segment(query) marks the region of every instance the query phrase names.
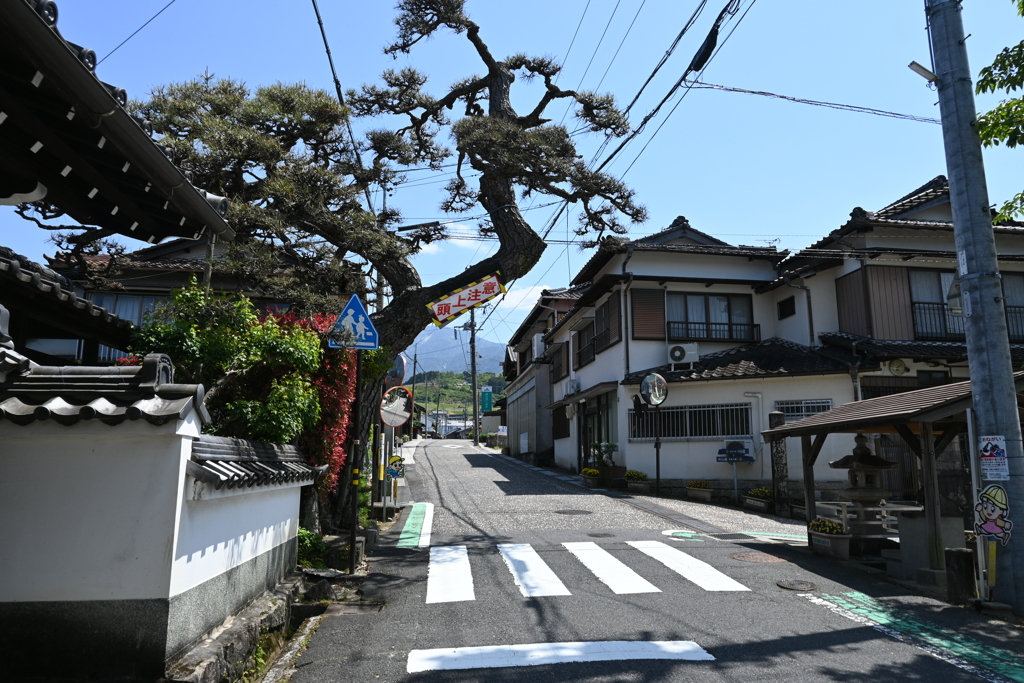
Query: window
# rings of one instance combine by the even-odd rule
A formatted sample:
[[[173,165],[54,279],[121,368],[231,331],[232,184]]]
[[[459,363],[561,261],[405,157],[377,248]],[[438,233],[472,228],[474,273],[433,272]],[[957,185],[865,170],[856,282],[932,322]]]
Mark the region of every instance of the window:
[[[807,400],[775,401],[775,410],[782,412],[785,416],[785,422],[792,422],[812,415],[830,410],[832,407],[832,403],[831,399],[811,399]]]
[[[661,423],[661,439],[666,440],[711,440],[747,437],[751,436],[751,403],[735,403],[670,407],[660,409]],[[630,409],[629,418],[630,441],[653,441],[655,437],[655,410],[637,414]]]
[[[594,336],[595,324],[591,322],[576,333],[574,337],[575,341],[574,348],[575,348],[574,369],[587,365],[594,360],[595,356]]]
[[[552,381],[556,381],[568,375],[568,345],[564,343],[558,345],[559,348],[552,354],[550,370]]]
[[[752,298],[748,295],[716,295],[685,293],[668,293],[666,301],[667,325],[669,339],[675,341],[698,340],[749,341],[759,341],[759,326],[753,325],[752,314]]]
[[[594,336],[595,352],[599,352],[620,341],[620,293],[616,291],[611,294],[608,300],[595,310],[595,332]]]
[[[945,371],[940,371],[918,370],[917,374],[918,383],[921,388],[928,387],[937,386],[949,383],[949,373]]]
[[[146,313],[152,310],[158,302],[165,297],[104,293],[93,293],[90,298],[94,305],[101,307],[120,318],[130,321],[137,325],[141,324]],[[128,356],[127,352],[100,345],[98,360],[102,362],[112,362],[119,358]]]
[[[946,302],[946,297],[954,278],[954,273],[950,271],[910,270],[909,275],[915,337],[920,340],[965,340],[964,318],[951,315]]]
[[[781,320],[795,315],[796,311],[795,296],[791,296],[781,300],[777,303],[778,319]]]
[[[636,340],[665,340],[665,306],[664,291],[660,289],[632,289],[631,293],[632,297],[632,338]]]
[[[1001,272],[1005,303],[1005,307],[1009,337],[1012,342],[1019,342],[1024,341],[1024,273]]]
[[[552,410],[552,435],[553,439],[569,438],[570,434],[570,421],[567,415],[567,410],[568,406],[560,406]]]

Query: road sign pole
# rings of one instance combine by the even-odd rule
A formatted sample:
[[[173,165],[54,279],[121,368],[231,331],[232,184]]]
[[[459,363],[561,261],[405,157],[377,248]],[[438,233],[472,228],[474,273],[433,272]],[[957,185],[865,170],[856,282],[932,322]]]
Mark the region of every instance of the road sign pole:
[[[356,570],[356,550],[358,519],[358,497],[359,469],[360,461],[358,457],[361,444],[359,438],[354,438],[353,447],[349,455],[352,460],[352,481],[350,494],[352,499],[350,542],[350,560],[349,564],[350,575],[354,575]],[[362,376],[362,366],[361,359],[362,351],[356,351],[356,357],[355,398],[353,402],[354,428],[356,437],[359,437],[361,403],[360,399]]]
[[[656,496],[660,496],[660,462],[661,440],[661,430],[660,405],[656,405],[654,410],[655,424],[655,444],[656,466],[656,479],[655,490]]]

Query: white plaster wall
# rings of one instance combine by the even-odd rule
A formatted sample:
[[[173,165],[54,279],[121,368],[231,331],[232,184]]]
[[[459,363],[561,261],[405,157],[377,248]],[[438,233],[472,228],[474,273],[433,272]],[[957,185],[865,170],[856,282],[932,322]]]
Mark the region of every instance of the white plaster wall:
[[[98,422],[83,422],[67,427],[47,420],[22,427],[0,420],[0,535],[0,602],[168,598],[176,509],[181,496],[185,465],[192,440],[174,435],[178,425],[155,426],[140,420],[112,427]]]
[[[642,252],[635,251],[627,267],[627,272],[631,272],[635,275],[682,276],[713,280],[727,278],[773,280],[775,276],[775,269],[770,261],[758,259],[750,260],[745,256],[724,256],[703,254]],[[621,273],[621,266],[613,259],[602,271],[602,273]]]
[[[239,489],[240,495],[217,495],[215,490],[202,500],[191,500],[195,480],[188,476],[181,499],[177,542],[173,554],[169,595],[173,597],[252,559],[295,537],[297,533],[301,483]],[[221,489],[226,494],[235,491]]]
[[[768,413],[772,411],[776,400],[833,399],[833,408],[853,400],[852,382],[846,374],[749,380],[725,380],[669,384],[669,396],[663,406],[701,405],[725,403],[750,403],[752,411],[752,431],[759,432],[768,427]],[[661,476],[670,479],[732,479],[732,464],[716,462],[722,439],[705,441],[663,441],[661,452]],[[637,386],[622,387],[623,395],[620,399],[620,450],[624,450],[624,464],[629,468],[643,471],[653,477],[655,470],[654,442],[628,442],[628,410],[631,406],[631,395],[638,392]],[[827,463],[851,452],[854,444],[852,435],[833,434],[828,437],[815,465],[815,480],[820,481],[840,481],[846,478],[845,470],[832,470]],[[764,445],[759,433],[751,435],[758,453],[755,463],[737,465],[740,478],[771,479],[770,446]],[[787,448],[790,480],[803,480],[800,439],[787,439]],[[763,412],[759,412],[758,398],[744,396],[744,392],[762,392]]]

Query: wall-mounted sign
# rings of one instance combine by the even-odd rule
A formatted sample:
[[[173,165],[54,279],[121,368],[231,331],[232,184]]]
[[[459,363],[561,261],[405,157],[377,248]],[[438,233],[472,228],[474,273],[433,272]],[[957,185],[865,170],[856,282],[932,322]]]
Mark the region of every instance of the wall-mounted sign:
[[[434,324],[440,327],[463,312],[498,296],[506,291],[500,279],[500,271],[487,277],[457,290],[427,305],[431,312]]]
[[[485,386],[481,388],[481,404],[480,408],[481,412],[488,412],[493,410],[493,391],[491,386]]]
[[[380,413],[382,421],[387,427],[398,427],[404,425],[412,417],[413,405],[413,396],[409,389],[399,386],[388,390],[382,398],[380,406]]]
[[[992,481],[1006,481],[1010,480],[1005,436],[1000,435],[996,436],[978,436],[978,446],[980,454],[981,470],[982,479]]]

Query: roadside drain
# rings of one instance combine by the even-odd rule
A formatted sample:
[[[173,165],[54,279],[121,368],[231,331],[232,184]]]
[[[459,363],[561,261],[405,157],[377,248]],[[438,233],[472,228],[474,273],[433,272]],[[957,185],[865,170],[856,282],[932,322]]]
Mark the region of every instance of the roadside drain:
[[[554,511],[555,514],[568,515],[589,515],[593,513],[591,511],[583,510],[568,509],[566,510],[558,510]]]

